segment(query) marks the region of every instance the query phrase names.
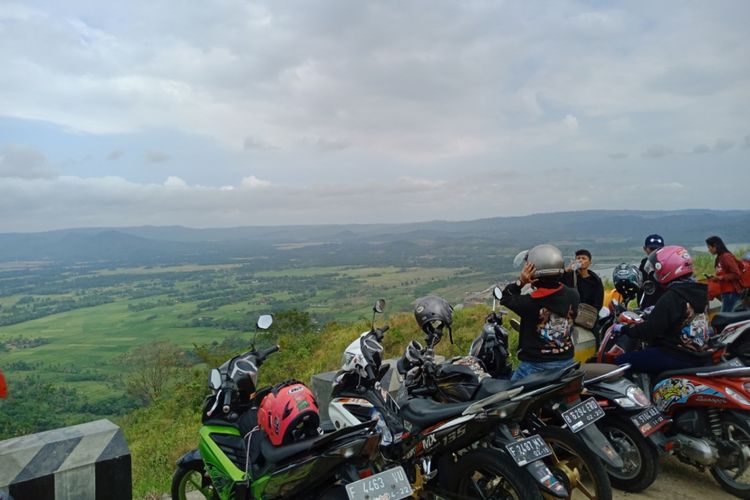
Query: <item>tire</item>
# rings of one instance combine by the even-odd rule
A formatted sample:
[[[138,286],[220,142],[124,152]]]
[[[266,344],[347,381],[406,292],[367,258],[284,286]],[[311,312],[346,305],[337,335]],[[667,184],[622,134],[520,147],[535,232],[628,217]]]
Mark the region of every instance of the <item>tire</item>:
[[[194,465],[190,467],[178,466],[173,475],[171,490],[172,500],[187,500],[188,493],[191,493],[191,499],[196,498],[194,492],[201,493],[206,500],[219,500],[219,496],[214,489],[206,475],[202,464]]]
[[[615,469],[605,464],[612,487],[625,491],[635,493],[645,490],[655,481],[659,471],[659,460],[657,448],[637,430],[631,421],[621,417],[608,415],[596,424],[613,446],[626,464],[622,469]]]
[[[722,430],[722,437],[727,440],[738,446],[738,455],[743,457],[737,467],[737,471],[730,469],[723,469],[718,466],[711,467],[711,474],[724,490],[739,498],[750,499],[750,460],[746,457],[750,456],[750,425],[748,421],[729,412],[722,412],[720,421]],[[739,478],[734,478],[738,474],[742,476]]]
[[[504,453],[496,450],[486,449],[475,449],[464,454],[457,458],[455,462],[441,460],[438,471],[441,487],[464,498],[510,499],[522,500],[541,500],[542,497],[533,478],[524,470],[518,467],[512,459]]]
[[[545,459],[546,464],[563,483],[569,491],[571,499],[608,500],[612,499],[611,485],[605,467],[593,451],[589,449],[583,441],[568,430],[554,427],[543,427],[538,433],[552,449],[553,454]]]

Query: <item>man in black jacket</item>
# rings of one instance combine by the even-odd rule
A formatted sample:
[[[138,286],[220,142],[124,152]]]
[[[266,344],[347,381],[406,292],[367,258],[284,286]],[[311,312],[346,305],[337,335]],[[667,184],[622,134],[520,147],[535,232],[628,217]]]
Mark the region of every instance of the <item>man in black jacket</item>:
[[[637,298],[638,307],[643,310],[656,304],[658,300],[664,292],[664,288],[658,283],[654,277],[653,272],[646,272],[645,268],[648,257],[652,252],[664,247],[664,240],[659,234],[651,234],[645,238],[643,250],[647,255],[642,260],[639,267],[642,275],[643,284],[649,281],[654,284],[654,289],[653,293],[647,294],[642,290],[637,293]]]
[[[575,288],[579,293],[581,303],[588,304],[595,308],[597,312],[602,308],[604,297],[604,287],[601,279],[594,271],[589,269],[592,261],[591,253],[585,249],[581,249],[575,252],[576,261],[574,266],[567,268],[562,280],[563,284],[569,287]]]
[[[646,264],[646,272],[654,272],[654,278],[666,289],[644,322],[632,325],[616,324],[613,328],[616,333],[646,340],[649,346],[641,351],[629,352],[616,357],[617,364],[629,363],[636,372],[656,373],[706,364],[711,359],[706,351],[710,330],[707,314],[708,297],[706,285],[695,282],[692,273],[692,259],[684,248],[676,246],[668,246],[655,251],[650,255]]]
[[[517,380],[533,373],[546,370],[563,368],[573,363],[574,348],[571,336],[571,331],[579,302],[578,292],[562,284],[560,280],[564,269],[562,254],[557,248],[551,245],[539,245],[529,251],[526,262],[517,282],[509,284],[504,291],[501,303],[518,314],[520,318],[520,328],[518,357],[521,362],[512,376],[512,380]],[[522,288],[527,284],[533,284],[535,288],[530,294],[521,294]]]

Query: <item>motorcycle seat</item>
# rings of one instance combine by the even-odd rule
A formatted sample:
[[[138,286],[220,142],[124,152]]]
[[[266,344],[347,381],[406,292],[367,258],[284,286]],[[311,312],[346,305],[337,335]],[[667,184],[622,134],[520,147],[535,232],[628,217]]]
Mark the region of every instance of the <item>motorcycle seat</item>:
[[[724,312],[718,314],[712,319],[711,324],[715,329],[720,330],[733,323],[739,322],[741,321],[750,320],[750,311],[744,311],[740,312]]]
[[[480,400],[501,392],[506,391],[517,385],[509,380],[497,379],[487,377],[481,381],[473,398],[475,401]]]
[[[461,415],[464,410],[473,403],[473,401],[456,403],[441,403],[430,399],[420,398],[412,398],[405,402],[401,407],[401,415],[403,419],[421,428]]]
[[[617,365],[604,363],[589,363],[581,365],[580,369],[584,372],[584,385],[587,381],[604,376],[621,368]],[[622,372],[618,373],[607,379],[609,380],[613,380],[621,378],[623,376]]]
[[[696,375],[700,373],[713,372],[729,369],[743,368],[741,365],[736,364],[736,361],[730,360],[730,361],[717,364],[708,364],[695,366],[687,368],[666,371],[659,373],[657,377],[654,378],[654,383],[673,376],[684,375]]]
[[[349,427],[346,427],[334,432],[317,436],[307,439],[279,446],[274,446],[270,441],[266,433],[261,430],[257,438],[260,442],[260,455],[264,458],[267,463],[279,464],[297,455],[311,451],[319,447],[329,446],[334,441],[345,439],[373,428],[377,423],[373,420]]]
[[[511,386],[513,388],[522,386],[528,390],[551,384],[551,383],[559,381],[564,375],[576,367],[576,365],[574,364],[567,367],[559,369],[549,370],[533,373],[527,376],[513,382]]]

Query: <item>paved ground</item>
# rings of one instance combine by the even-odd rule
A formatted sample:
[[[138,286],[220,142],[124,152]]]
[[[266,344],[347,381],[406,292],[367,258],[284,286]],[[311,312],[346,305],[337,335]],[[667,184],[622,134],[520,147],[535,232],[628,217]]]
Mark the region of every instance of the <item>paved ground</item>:
[[[737,498],[723,491],[708,472],[702,473],[696,468],[686,465],[671,457],[662,457],[661,462],[661,471],[655,483],[648,489],[642,493],[632,494],[614,490],[613,499],[618,500],[654,499],[663,500],[720,500]]]

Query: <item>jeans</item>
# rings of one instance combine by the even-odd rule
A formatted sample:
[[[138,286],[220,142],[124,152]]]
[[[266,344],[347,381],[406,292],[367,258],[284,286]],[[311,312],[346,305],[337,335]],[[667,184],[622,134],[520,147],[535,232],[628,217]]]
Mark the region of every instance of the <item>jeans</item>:
[[[547,370],[554,370],[563,368],[573,364],[574,360],[570,359],[568,360],[560,360],[544,362],[537,362],[521,361],[517,369],[513,373],[510,381],[514,381],[535,373]]]
[[[665,352],[659,347],[650,347],[642,350],[630,352],[622,354],[615,359],[616,364],[621,365],[627,363],[631,365],[631,371],[641,373],[657,374],[665,371],[682,369],[702,365],[699,361],[694,362],[686,361],[675,357]]]
[[[722,304],[721,308],[721,312],[732,312],[735,306],[740,299],[740,294],[736,292],[727,292],[721,294],[721,300]]]

